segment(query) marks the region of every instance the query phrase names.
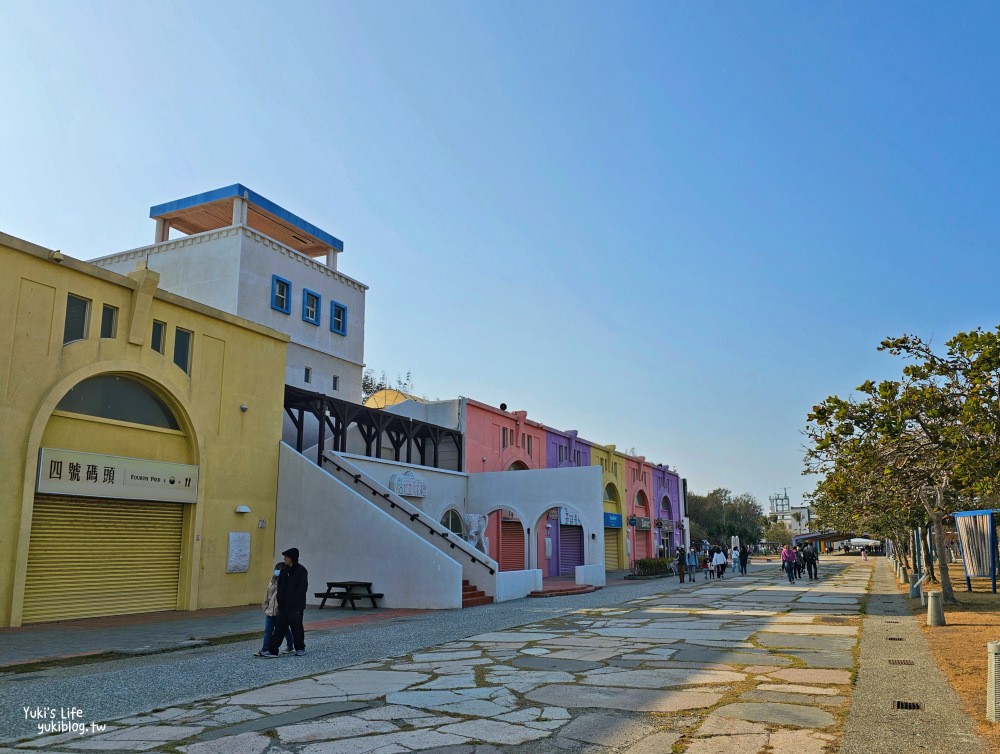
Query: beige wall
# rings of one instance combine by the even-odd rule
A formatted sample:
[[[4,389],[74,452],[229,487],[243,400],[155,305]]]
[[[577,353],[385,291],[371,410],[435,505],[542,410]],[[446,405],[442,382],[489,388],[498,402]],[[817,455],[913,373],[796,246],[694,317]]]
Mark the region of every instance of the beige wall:
[[[272,563],[278,460],[287,336],[156,289],[151,277],[143,285],[141,272],[127,278],[67,257],[61,264],[50,260],[48,250],[0,233],[0,464],[0,625],[18,625],[25,570],[31,566],[28,550],[38,448],[53,447],[200,465],[199,501],[186,512],[179,609],[258,603]],[[103,373],[123,374],[146,384],[169,405],[181,424],[181,431],[147,429],[128,424],[53,412],[60,399],[79,381]],[[92,300],[87,339],[62,344],[67,293]],[[251,533],[251,571],[246,574],[226,574],[228,532],[245,530]],[[190,377],[172,362],[174,327],[195,333]],[[100,312],[105,303],[119,308],[118,331],[114,339],[100,339]],[[165,355],[152,350],[148,343],[152,318],[168,323]],[[235,514],[235,506],[249,505],[251,514]]]

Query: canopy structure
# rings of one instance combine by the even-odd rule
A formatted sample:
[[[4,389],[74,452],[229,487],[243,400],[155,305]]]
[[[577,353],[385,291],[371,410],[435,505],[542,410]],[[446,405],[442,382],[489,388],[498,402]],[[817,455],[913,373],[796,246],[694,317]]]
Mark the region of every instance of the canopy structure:
[[[793,545],[802,545],[808,543],[829,542],[849,540],[855,536],[853,532],[849,532],[828,531],[826,532],[814,532],[796,535],[792,539]]]
[[[881,541],[863,537],[854,537],[846,541],[852,546],[857,547],[862,547],[881,544]]]
[[[968,591],[972,592],[971,577],[991,577],[993,594],[997,592],[998,546],[997,527],[998,523],[997,510],[979,510],[953,513],[957,530]]]
[[[237,224],[244,224],[285,245],[310,257],[320,257],[343,252],[344,242],[239,183],[151,207],[149,216],[162,224],[164,231],[168,226],[189,235],[210,231]],[[243,199],[246,207],[234,206],[234,199]],[[157,242],[168,240],[158,234]]]

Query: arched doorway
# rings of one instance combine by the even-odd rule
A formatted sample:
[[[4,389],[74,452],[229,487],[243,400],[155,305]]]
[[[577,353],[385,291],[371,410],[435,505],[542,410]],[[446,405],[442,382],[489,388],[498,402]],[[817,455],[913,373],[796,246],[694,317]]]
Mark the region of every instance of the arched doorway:
[[[33,499],[21,618],[22,623],[178,609],[185,532],[192,525],[192,515],[198,487],[196,445],[177,413],[156,387],[136,376],[121,374],[99,374],[78,382],[59,400],[42,433],[38,490]]]
[[[585,564],[585,536],[582,517],[573,509],[565,506],[558,506],[547,510],[535,524],[537,555],[537,565],[546,577],[574,576],[576,567]]]
[[[490,557],[498,562],[501,571],[524,570],[526,566],[526,546],[525,529],[521,519],[516,511],[506,508],[502,508],[493,511],[489,514],[486,532],[487,550]]]
[[[617,490],[614,484],[608,483],[604,489],[603,499],[604,521],[605,569],[610,571],[623,569],[622,558],[622,520],[620,498]]]
[[[529,467],[522,461],[518,460],[511,463],[506,471],[516,471],[529,470]]]
[[[637,524],[634,530],[634,546],[633,559],[638,560],[653,557],[651,550],[651,533],[649,507],[647,497],[643,491],[639,490],[635,497],[634,508]]]

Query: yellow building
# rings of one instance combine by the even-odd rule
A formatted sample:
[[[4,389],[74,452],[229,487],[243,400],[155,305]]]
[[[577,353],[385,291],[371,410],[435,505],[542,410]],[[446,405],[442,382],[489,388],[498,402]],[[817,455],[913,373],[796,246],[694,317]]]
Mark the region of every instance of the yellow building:
[[[591,446],[591,466],[602,466],[603,509],[605,514],[609,514],[620,526],[613,528],[606,524],[604,534],[605,556],[605,570],[619,570],[627,568],[631,559],[627,549],[626,531],[624,522],[627,512],[624,495],[625,491],[625,456],[617,451],[614,444],[602,446],[596,444]]]
[[[260,600],[271,566],[287,336],[158,289],[158,273],[141,268],[125,277],[0,233],[0,498],[0,626],[91,616],[249,604]]]

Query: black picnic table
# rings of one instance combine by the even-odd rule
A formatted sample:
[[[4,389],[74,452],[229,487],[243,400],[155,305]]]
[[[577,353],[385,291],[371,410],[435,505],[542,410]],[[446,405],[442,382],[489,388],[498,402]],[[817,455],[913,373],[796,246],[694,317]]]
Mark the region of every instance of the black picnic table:
[[[327,599],[341,599],[340,608],[350,602],[352,610],[356,610],[355,600],[370,600],[373,608],[377,608],[376,600],[385,597],[382,593],[372,592],[372,582],[354,581],[327,581],[327,592],[316,592],[315,596],[322,599],[319,608],[323,608]]]

